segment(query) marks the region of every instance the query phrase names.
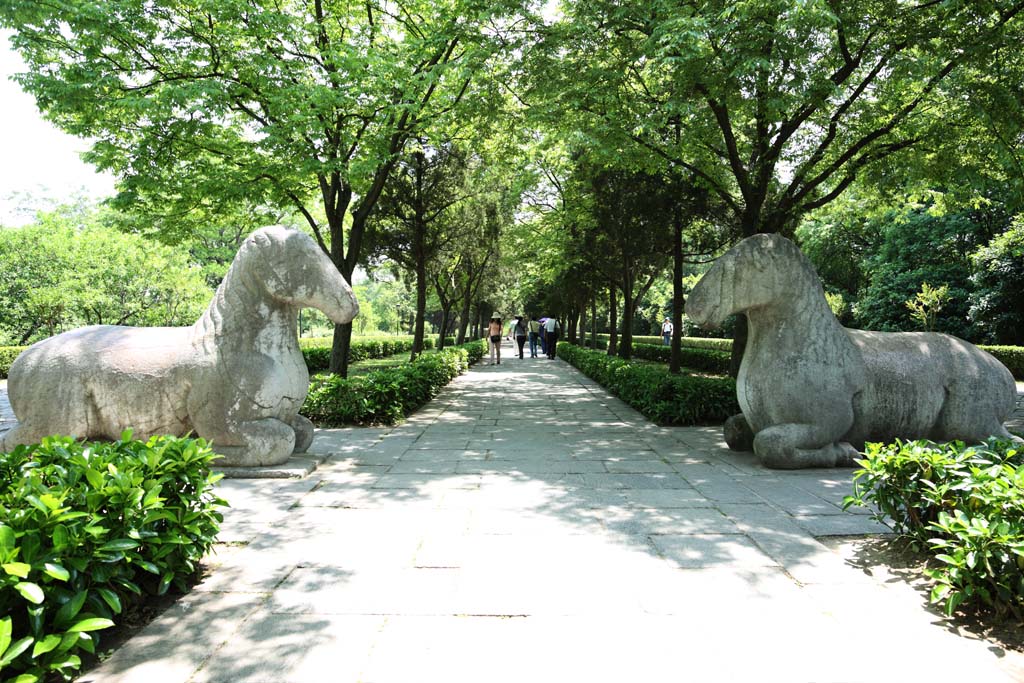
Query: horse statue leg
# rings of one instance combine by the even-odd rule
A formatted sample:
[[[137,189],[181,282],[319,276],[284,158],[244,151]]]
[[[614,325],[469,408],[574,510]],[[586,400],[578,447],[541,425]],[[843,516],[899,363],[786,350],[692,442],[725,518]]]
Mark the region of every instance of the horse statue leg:
[[[297,413],[291,422],[291,426],[295,433],[295,440],[294,453],[305,453],[313,441],[314,435],[314,425],[309,419]]]
[[[860,455],[850,443],[836,441],[837,436],[842,434],[845,430],[837,435],[836,430],[827,425],[811,424],[786,423],[767,427],[756,434],[753,443],[753,450],[762,464],[772,469],[793,469],[817,467],[847,467],[855,465],[854,459]]]
[[[275,418],[265,418],[256,420],[221,425],[219,437],[212,438],[213,450],[222,457],[214,463],[220,466],[247,466],[254,467],[276,465],[286,462],[295,449],[297,432],[291,425]]]
[[[746,418],[741,412],[732,416],[725,421],[723,428],[724,437],[727,444],[731,450],[742,451],[749,451],[753,450],[754,433]]]

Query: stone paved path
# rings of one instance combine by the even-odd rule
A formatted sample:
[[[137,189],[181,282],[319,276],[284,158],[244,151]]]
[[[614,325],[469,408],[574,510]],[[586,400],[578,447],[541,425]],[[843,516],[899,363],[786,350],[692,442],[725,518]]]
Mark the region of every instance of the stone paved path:
[[[1019,673],[997,647],[957,635],[925,607],[926,597],[892,577],[859,570],[816,539],[821,536],[886,531],[861,512],[845,513],[837,506],[851,487],[849,470],[784,473],[760,469],[750,455],[728,452],[715,428],[658,428],[561,361],[506,359],[501,366],[478,365],[398,429],[321,430],[313,447],[332,456],[306,480],[223,480],[219,490],[232,504],[206,580],[80,681],[84,683],[458,682],[863,681],[1003,681]]]

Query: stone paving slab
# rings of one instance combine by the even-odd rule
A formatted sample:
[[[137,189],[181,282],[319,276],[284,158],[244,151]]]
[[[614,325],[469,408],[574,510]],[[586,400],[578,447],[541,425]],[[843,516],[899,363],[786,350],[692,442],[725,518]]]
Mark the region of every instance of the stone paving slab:
[[[561,361],[509,359],[500,366],[480,365],[453,382],[434,401],[397,429],[318,430],[313,452],[326,457],[313,473],[300,480],[224,480],[217,486],[229,503],[217,551],[205,563],[208,572],[197,588],[80,680],[87,683],[142,681],[149,683],[524,681],[778,681],[1013,680],[1012,670],[988,643],[958,636],[927,605],[927,597],[891,576],[866,572],[819,540],[825,536],[885,532],[864,510],[842,511],[842,498],[851,491],[851,470],[781,472],[762,469],[751,454],[729,452],[717,427],[658,428]],[[6,404],[0,391],[0,430]]]

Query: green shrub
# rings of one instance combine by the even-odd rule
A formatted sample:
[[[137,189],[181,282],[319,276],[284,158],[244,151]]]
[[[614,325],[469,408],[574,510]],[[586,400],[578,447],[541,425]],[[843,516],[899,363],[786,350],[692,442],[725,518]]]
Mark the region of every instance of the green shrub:
[[[337,426],[347,424],[394,424],[435,396],[440,389],[482,357],[486,351],[485,341],[479,340],[456,347],[447,348],[437,353],[425,354],[410,363],[394,368],[388,368],[348,379],[333,375],[317,375],[311,378],[310,390],[301,412],[319,426]]]
[[[686,425],[719,423],[740,411],[736,399],[735,381],[730,378],[710,378],[684,374],[672,375],[662,367],[646,365],[634,365],[601,352],[567,344],[559,347],[559,356],[653,421],[665,425]]]
[[[699,371],[720,374],[728,374],[731,354],[728,352],[715,350],[707,348],[697,348],[684,347],[680,348],[681,356],[681,365],[686,368]],[[671,346],[638,344],[633,346],[633,357],[640,359],[667,363],[671,362]]]
[[[144,593],[163,594],[172,584],[182,589],[213,542],[223,516],[216,509],[227,504],[211,490],[219,475],[211,475],[209,465],[214,456],[203,440],[155,437],[146,442],[132,441],[127,431],[120,442],[108,443],[79,443],[68,437],[47,437],[38,446],[18,446],[9,454],[0,454],[0,615],[0,668],[5,676],[20,674],[19,682],[50,680],[54,675],[69,677],[80,667],[79,651],[95,652],[97,632],[113,625],[127,602]]]
[[[1015,379],[1024,381],[1024,347],[1016,346],[999,346],[981,345],[981,349],[991,354],[1008,368]]]
[[[19,354],[29,347],[21,346],[8,346],[6,347],[0,346],[0,379],[7,379],[10,367]]]
[[[363,360],[383,358],[398,354],[411,352],[413,345],[413,336],[380,336],[378,337],[354,337],[350,345],[349,362],[357,362]],[[300,339],[300,347],[310,373],[326,371],[329,367],[333,339],[327,337]],[[437,338],[433,336],[424,337],[424,350],[436,348]],[[452,346],[456,340],[452,337],[446,337],[446,346]]]
[[[681,346],[685,348],[700,348],[731,352],[732,346],[732,339],[693,337],[681,337]],[[663,346],[662,337],[648,336],[633,336],[634,347],[641,344]],[[597,349],[607,349],[609,334],[597,334]],[[586,334],[586,338],[581,338],[582,345],[590,347],[590,336]]]
[[[843,506],[875,504],[879,520],[888,517],[895,530],[921,547],[927,547],[935,556],[936,566],[925,571],[936,582],[930,598],[951,614],[962,604],[975,608],[988,608],[1000,615],[1011,614],[1019,620],[1024,613],[1024,478],[1024,453],[1016,443],[992,439],[983,444],[967,447],[961,441],[940,445],[926,441],[898,442],[894,444],[869,444],[855,476],[854,495],[846,498]]]

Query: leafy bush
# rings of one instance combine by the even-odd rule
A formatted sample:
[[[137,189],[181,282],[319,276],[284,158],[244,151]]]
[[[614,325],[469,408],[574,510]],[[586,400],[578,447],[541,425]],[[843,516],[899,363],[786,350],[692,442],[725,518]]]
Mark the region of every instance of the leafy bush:
[[[993,346],[983,345],[979,347],[989,353],[1005,365],[1016,379],[1024,381],[1024,347],[1016,346]]]
[[[740,411],[736,399],[735,381],[730,378],[710,378],[683,374],[674,376],[661,367],[646,365],[633,365],[617,357],[609,356],[601,352],[567,344],[559,347],[559,356],[576,367],[651,420],[664,425],[685,425],[719,423]]]
[[[0,379],[4,379],[8,377],[10,367],[19,354],[29,347],[21,346],[0,346]]]
[[[433,398],[441,388],[481,358],[486,351],[485,341],[479,340],[456,347],[448,348],[436,353],[425,354],[410,363],[394,368],[389,368],[347,379],[334,375],[317,375],[312,377],[309,393],[301,412],[319,426],[335,426],[347,424],[393,424]]]
[[[203,440],[155,437],[146,442],[132,441],[127,431],[120,442],[108,443],[79,443],[68,437],[47,437],[39,445],[18,447],[0,457],[0,615],[0,672],[21,676],[4,680],[26,683],[70,675],[80,667],[79,651],[95,652],[98,631],[111,627],[127,602],[144,593],[164,594],[172,584],[182,589],[213,542],[223,516],[216,509],[227,504],[211,491],[219,476],[210,474],[209,464],[215,456]]]
[[[926,572],[936,582],[930,598],[951,615],[962,603],[975,608],[988,608],[1001,615],[1009,613],[1019,619],[1024,613],[1024,497],[1021,487],[1024,482],[1024,453],[1016,443],[994,439],[968,448],[961,441],[940,445],[926,441],[898,442],[894,444],[869,444],[855,476],[854,495],[846,498],[843,506],[876,504],[879,518],[888,517],[897,532],[932,551],[938,564]]]
[[[709,338],[699,337],[681,337],[681,346],[685,348],[700,348],[731,352],[732,344],[732,339]],[[641,336],[633,336],[634,348],[640,344],[662,346],[662,337]],[[607,349],[609,335],[600,333],[597,337],[597,349]],[[581,346],[591,347],[590,338],[588,334],[585,338],[581,338]]]
[[[413,345],[413,336],[380,336],[377,337],[353,338],[350,348],[349,361],[356,362],[363,360],[383,358],[397,354],[411,352]],[[300,339],[300,348],[310,372],[322,372],[329,368],[332,345],[332,338],[324,337]],[[424,350],[436,348],[436,337],[424,337]],[[446,337],[446,346],[454,345],[455,338]]]
[[[681,365],[686,368],[699,371],[721,374],[728,374],[731,354],[725,351],[721,351],[704,348],[697,348],[681,347]],[[636,358],[666,363],[671,362],[671,347],[642,344],[636,344],[633,349],[633,356]]]

